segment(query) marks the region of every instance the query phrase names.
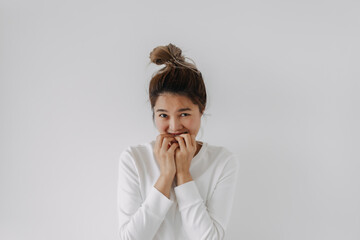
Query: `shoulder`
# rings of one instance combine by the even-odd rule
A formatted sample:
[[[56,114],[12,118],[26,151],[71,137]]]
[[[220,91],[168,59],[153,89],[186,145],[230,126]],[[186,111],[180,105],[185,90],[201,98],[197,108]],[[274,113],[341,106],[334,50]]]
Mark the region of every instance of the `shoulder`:
[[[225,159],[234,158],[236,157],[236,154],[235,154],[229,150],[225,147],[223,146],[219,146],[206,143],[206,145],[204,144],[205,145],[207,149],[206,149],[208,154],[214,157],[219,158]]]
[[[146,143],[130,146],[128,146],[121,152],[120,157],[120,162],[125,162],[123,161],[130,162],[128,161],[135,162],[142,160],[140,159],[148,158],[153,156],[153,148],[154,142],[148,142],[150,143]]]
[[[139,145],[128,146],[123,150],[121,154],[131,154],[129,155],[140,153],[144,153],[149,151],[152,150],[152,143],[154,142],[148,142],[150,143],[146,143],[138,144]]]
[[[216,161],[219,161],[223,163],[224,164],[229,165],[233,167],[238,168],[239,164],[239,160],[238,155],[234,153],[225,147],[224,146],[220,146],[208,144],[206,144],[207,149],[206,150],[208,156],[212,158]]]

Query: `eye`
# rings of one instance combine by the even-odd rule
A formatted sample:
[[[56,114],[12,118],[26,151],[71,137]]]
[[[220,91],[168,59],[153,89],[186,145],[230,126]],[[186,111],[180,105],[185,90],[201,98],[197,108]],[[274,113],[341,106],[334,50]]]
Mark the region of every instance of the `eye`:
[[[181,113],[182,118],[183,117],[190,116],[190,114],[186,113]]]
[[[164,118],[168,117],[167,116],[166,114],[160,114],[159,117]]]

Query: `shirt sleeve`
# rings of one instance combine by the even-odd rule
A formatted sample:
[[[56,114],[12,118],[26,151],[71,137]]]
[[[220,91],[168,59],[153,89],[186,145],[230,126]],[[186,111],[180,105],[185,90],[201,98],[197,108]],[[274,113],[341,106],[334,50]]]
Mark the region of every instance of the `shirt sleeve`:
[[[119,235],[121,240],[135,240],[153,239],[173,202],[165,196],[154,187],[153,186],[144,201],[140,191],[139,177],[134,160],[129,151],[124,151],[121,155],[119,161],[119,167],[118,190],[117,194],[119,225]]]
[[[223,169],[219,179],[211,196],[206,205],[200,194],[196,185],[195,181],[191,181],[174,188],[184,228],[188,235],[192,239],[198,239],[215,240],[223,239],[225,235],[226,227],[230,218],[232,206],[236,188],[239,169],[239,165],[236,157],[232,156],[228,160]]]

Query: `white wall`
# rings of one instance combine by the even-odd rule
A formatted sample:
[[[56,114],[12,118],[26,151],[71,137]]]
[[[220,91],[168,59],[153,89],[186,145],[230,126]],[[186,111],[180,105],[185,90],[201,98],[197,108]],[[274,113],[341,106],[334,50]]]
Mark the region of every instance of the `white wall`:
[[[173,43],[182,48],[185,55],[193,59],[203,74],[208,88],[209,102],[206,118],[203,122],[203,141],[226,146],[240,155],[241,171],[232,221],[229,227],[227,239],[268,240],[356,240],[360,239],[359,121],[360,3],[356,1],[265,1],[113,1],[58,0],[50,1],[0,0],[0,7],[0,207],[0,239],[12,240],[117,239],[116,190],[118,156],[125,147],[154,139],[157,133],[152,123],[150,107],[147,98],[147,85],[151,75],[158,68],[149,64],[148,55],[155,46]]]

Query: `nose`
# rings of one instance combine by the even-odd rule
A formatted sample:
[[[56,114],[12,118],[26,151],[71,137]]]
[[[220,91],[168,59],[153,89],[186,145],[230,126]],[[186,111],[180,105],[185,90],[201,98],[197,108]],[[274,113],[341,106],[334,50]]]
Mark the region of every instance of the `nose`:
[[[179,131],[183,129],[183,127],[180,120],[178,118],[174,117],[175,118],[171,118],[169,124],[169,128],[171,132],[175,132]]]

